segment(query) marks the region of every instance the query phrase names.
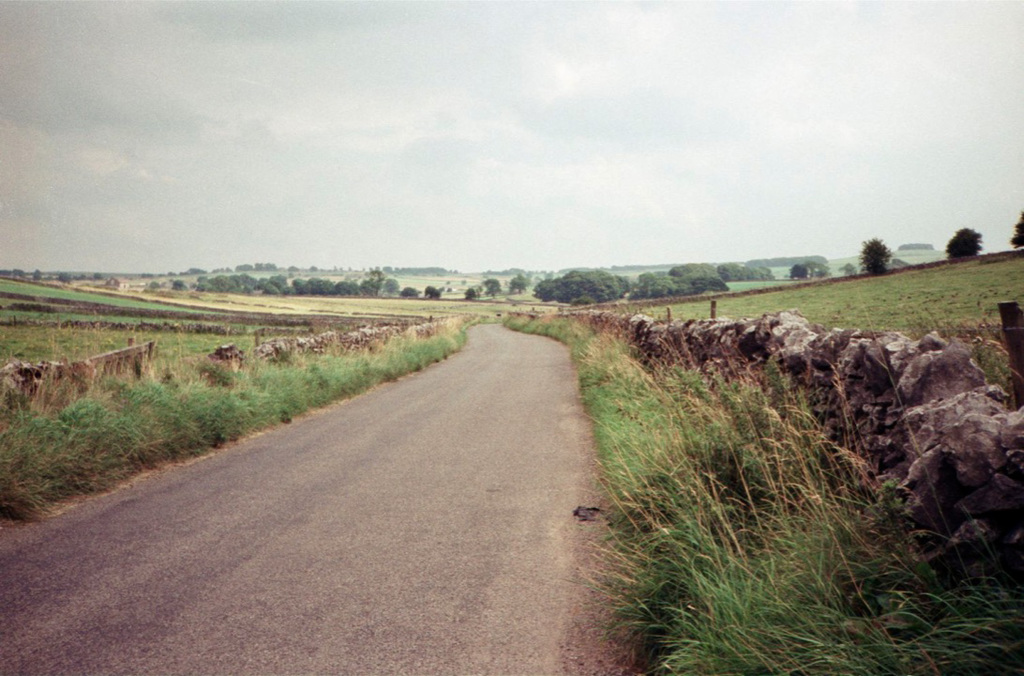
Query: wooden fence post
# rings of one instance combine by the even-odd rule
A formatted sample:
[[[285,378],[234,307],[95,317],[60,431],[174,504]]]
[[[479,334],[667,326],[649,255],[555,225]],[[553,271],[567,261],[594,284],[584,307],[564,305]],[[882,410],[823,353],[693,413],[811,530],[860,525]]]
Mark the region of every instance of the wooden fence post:
[[[667,322],[670,323],[672,322],[672,311],[671,307],[666,307],[667,313]]]
[[[717,316],[717,300],[710,300],[710,319],[714,320]]]
[[[1024,407],[1024,315],[1016,301],[998,303],[1002,323],[1003,339],[1008,353],[1016,408]]]

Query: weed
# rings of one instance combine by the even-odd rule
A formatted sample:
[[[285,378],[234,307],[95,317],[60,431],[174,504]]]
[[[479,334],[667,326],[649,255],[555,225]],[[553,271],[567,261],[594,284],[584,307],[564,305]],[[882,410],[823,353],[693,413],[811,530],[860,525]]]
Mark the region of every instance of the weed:
[[[603,484],[612,506],[605,591],[622,624],[635,633],[656,672],[685,674],[998,674],[1024,671],[1024,589],[1003,579],[957,584],[941,579],[917,556],[895,485],[872,490],[860,459],[829,442],[799,392],[769,370],[762,385],[705,381],[696,374],[672,368],[651,373],[631,358],[623,343],[558,324],[560,320],[528,324],[530,331],[570,337],[577,360],[583,399],[594,420]]]
[[[310,409],[359,392],[439,360],[461,347],[465,340],[462,322],[453,322],[435,336],[422,340],[406,337],[393,339],[372,353],[350,352],[321,356],[297,356],[288,364],[253,363],[236,372],[204,359],[170,364],[139,380],[101,379],[69,402],[52,395],[45,406],[22,406],[15,395],[0,424],[0,516],[29,519],[54,502],[71,496],[105,489],[140,469],[203,452],[270,425],[289,420]]]

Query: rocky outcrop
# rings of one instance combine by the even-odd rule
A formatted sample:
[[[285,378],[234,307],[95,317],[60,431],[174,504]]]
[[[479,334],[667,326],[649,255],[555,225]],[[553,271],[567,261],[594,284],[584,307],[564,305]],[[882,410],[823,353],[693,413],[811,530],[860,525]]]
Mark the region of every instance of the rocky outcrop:
[[[866,460],[876,481],[897,481],[905,497],[910,519],[927,535],[924,542],[928,556],[969,574],[987,573],[993,552],[1007,570],[1024,577],[1024,410],[1008,411],[1006,392],[987,383],[966,345],[930,334],[917,341],[893,332],[877,333],[832,329],[810,323],[795,310],[735,321],[723,319],[664,323],[641,314],[630,317],[608,313],[571,313],[576,318],[627,337],[648,363],[681,363],[698,370],[734,379],[773,359],[788,374],[808,388],[815,413],[835,442],[858,451]]]

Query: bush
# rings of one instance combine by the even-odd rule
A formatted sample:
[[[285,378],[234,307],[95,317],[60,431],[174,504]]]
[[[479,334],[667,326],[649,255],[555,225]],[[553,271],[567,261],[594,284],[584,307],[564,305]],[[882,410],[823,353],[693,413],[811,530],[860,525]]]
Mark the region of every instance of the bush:
[[[891,251],[884,243],[881,239],[876,238],[863,242],[860,256],[860,261],[862,269],[868,273],[876,275],[885,273],[888,269],[893,256]]]
[[[964,228],[957,231],[947,244],[946,251],[948,258],[958,258],[976,256],[982,249],[981,241],[982,237],[980,233],[970,228]]]

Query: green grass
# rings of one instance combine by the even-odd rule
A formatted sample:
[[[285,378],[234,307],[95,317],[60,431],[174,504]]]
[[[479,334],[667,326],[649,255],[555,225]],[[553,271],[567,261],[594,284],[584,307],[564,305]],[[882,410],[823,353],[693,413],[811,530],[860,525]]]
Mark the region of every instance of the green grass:
[[[651,672],[678,674],[1007,674],[1024,672],[1024,589],[1004,579],[959,583],[946,579],[919,560],[890,486],[869,491],[860,460],[826,440],[798,391],[770,369],[760,383],[706,383],[695,373],[677,369],[649,372],[636,362],[624,343],[561,320],[509,320],[510,326],[567,340],[576,359],[583,399],[594,422],[603,484],[612,507],[604,589],[622,627],[631,629],[644,649]]]
[[[797,288],[783,288],[755,295],[716,297],[718,317],[738,318],[759,316],[764,313],[797,308],[809,320],[827,327],[852,328],[867,330],[895,330],[918,335],[935,329],[947,334],[964,327],[999,326],[998,301],[1024,300],[1024,256],[1003,260],[979,259],[946,266],[887,275],[808,285]],[[709,298],[671,304],[673,319],[707,318],[709,314]],[[652,310],[661,316],[665,315],[663,306],[653,305]]]
[[[25,283],[0,278],[0,292],[12,293],[45,298],[51,298],[81,302],[98,303],[123,308],[187,312],[187,308],[176,307],[135,298],[95,293],[80,290]],[[5,305],[15,301],[0,298],[0,303]]]
[[[465,336],[461,322],[452,322],[434,337],[423,339],[399,337],[370,352],[340,352],[324,356],[293,356],[279,363],[251,362],[237,373],[203,359],[158,363],[140,381],[106,378],[95,384],[80,382],[47,383],[43,395],[32,400],[10,393],[0,414],[0,517],[23,519],[38,515],[59,500],[108,488],[134,473],[173,460],[190,457],[254,431],[292,419],[303,412],[364,391],[377,384],[423,368],[450,355],[464,344]]]
[[[255,346],[251,336],[233,335],[200,334],[184,332],[164,332],[93,329],[53,326],[17,326],[1,325],[0,330],[0,364],[14,358],[29,362],[48,361],[78,361],[109,351],[126,347],[130,338],[141,344],[155,339],[158,345],[156,368],[179,360],[207,355],[220,345],[233,342],[246,351]]]

